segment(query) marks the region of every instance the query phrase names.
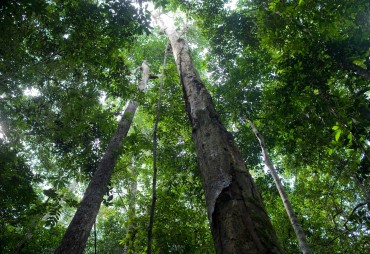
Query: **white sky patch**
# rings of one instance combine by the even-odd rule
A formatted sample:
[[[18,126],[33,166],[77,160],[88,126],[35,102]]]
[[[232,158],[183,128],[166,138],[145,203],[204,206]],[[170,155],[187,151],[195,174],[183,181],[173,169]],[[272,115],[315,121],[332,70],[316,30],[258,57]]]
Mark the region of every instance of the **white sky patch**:
[[[201,57],[205,58],[208,53],[209,53],[209,49],[207,48],[205,48],[199,53]]]
[[[211,79],[212,75],[215,73],[212,72],[206,71],[203,73],[207,79]]]
[[[23,92],[24,95],[27,96],[32,97],[36,97],[41,95],[41,92],[36,88],[32,87],[30,88],[26,88]]]
[[[3,130],[2,131],[2,127],[0,124],[0,139],[1,139],[5,141],[7,141],[6,135],[5,134]]]
[[[234,132],[238,132],[239,131],[238,128],[234,122],[231,127],[232,127],[232,131]]]
[[[99,138],[95,138],[93,142],[92,140],[92,146],[93,150],[98,151],[96,150],[100,147],[100,143],[101,143]]]
[[[367,99],[370,99],[370,91],[366,91],[368,92],[365,92],[365,95]]]
[[[228,3],[224,4],[224,7],[225,9],[234,10],[236,9],[238,0],[230,0]]]
[[[106,94],[104,91],[101,91],[99,98],[99,100],[100,104],[104,105],[106,100],[107,95]]]
[[[165,25],[169,28],[173,28],[174,22],[174,15],[171,11],[170,13],[166,13],[166,14],[163,13],[159,16],[161,16],[161,19]],[[151,25],[154,26],[156,26],[156,22],[154,20],[152,15]],[[152,13],[154,12],[152,11],[151,11]]]
[[[194,50],[198,48],[198,45],[194,43],[188,43],[190,48]]]
[[[289,186],[289,188],[294,189],[296,180],[296,177],[294,176],[289,177],[283,176],[282,175],[278,173],[278,178],[279,176],[281,183],[282,181],[283,186]],[[267,167],[265,163],[263,163],[263,170],[266,175],[271,175],[270,169]],[[263,158],[261,155],[261,159],[263,162]],[[275,170],[277,171],[276,167],[274,165]]]
[[[78,184],[73,178],[68,187],[68,191],[71,192],[75,192],[77,189],[79,185]]]

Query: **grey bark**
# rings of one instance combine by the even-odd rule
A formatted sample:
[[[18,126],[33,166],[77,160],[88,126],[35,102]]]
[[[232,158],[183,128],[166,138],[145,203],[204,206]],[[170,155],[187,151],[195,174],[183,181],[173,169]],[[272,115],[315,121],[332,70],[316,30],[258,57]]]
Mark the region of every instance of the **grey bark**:
[[[256,127],[253,122],[247,119],[252,129],[260,144],[262,152],[264,162],[270,171],[282,200],[286,211],[293,228],[298,240],[300,248],[303,254],[312,254],[311,250],[307,242],[305,234],[299,222],[297,217],[294,212],[293,208],[287,195],[282,184],[277,171],[273,165],[269,157],[264,140],[262,136],[258,131]]]
[[[184,94],[186,108],[192,127],[192,136],[195,144],[198,162],[204,189],[209,220],[215,247],[217,253],[280,253],[275,233],[265,209],[260,194],[254,184],[251,176],[247,170],[240,152],[234,143],[232,135],[226,130],[220,121],[215,109],[210,95],[201,80],[193,65],[187,42],[181,38],[174,28],[166,26],[161,20],[159,15],[155,13],[157,22],[162,31],[166,33],[170,41],[177,66]]]
[[[83,253],[91,230],[94,223],[109,182],[118,158],[125,137],[126,137],[138,105],[136,101],[130,101],[118,125],[118,129],[113,137],[110,141],[103,157],[86,190],[83,198],[63,238],[59,247],[55,252],[57,254],[76,254]],[[139,89],[143,90],[150,73],[143,70],[149,69],[144,61],[142,66],[143,74],[142,80],[139,85]]]
[[[150,73],[149,66],[147,64],[147,60],[144,60],[140,68],[140,69],[142,73],[142,77],[141,81],[140,81],[138,86],[140,90],[144,90],[148,81],[150,77]]]

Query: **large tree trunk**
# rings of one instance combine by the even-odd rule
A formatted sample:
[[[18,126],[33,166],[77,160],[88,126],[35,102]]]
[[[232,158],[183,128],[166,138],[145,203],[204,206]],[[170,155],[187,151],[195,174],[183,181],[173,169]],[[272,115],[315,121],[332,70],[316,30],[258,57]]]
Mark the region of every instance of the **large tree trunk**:
[[[305,234],[300,224],[287,195],[282,184],[277,171],[273,165],[268,154],[264,140],[262,136],[258,131],[256,127],[253,122],[248,119],[247,120],[250,124],[252,129],[260,144],[264,161],[266,166],[269,170],[274,180],[284,206],[289,218],[298,240],[300,248],[303,254],[312,254],[311,250],[307,242]]]
[[[117,131],[109,143],[104,155],[86,190],[83,198],[65,234],[59,247],[55,253],[60,254],[76,254],[83,253],[91,230],[94,223],[109,182],[118,158],[120,150],[122,146],[124,138],[126,137],[138,106],[135,101],[130,101],[119,123]],[[142,83],[144,79],[145,85],[149,75],[149,69],[144,60],[144,62],[141,68],[143,72],[143,78],[139,87],[142,91],[145,87]]]
[[[215,109],[210,95],[206,89],[193,65],[188,46],[185,40],[181,38],[174,28],[165,26],[157,14],[157,23],[170,39],[184,94],[187,111],[191,122],[198,161],[205,193],[208,215],[216,251],[218,253],[280,253],[275,233],[264,207],[260,194],[254,184],[251,176],[247,170],[240,152],[234,143],[232,135],[226,130],[220,121]]]

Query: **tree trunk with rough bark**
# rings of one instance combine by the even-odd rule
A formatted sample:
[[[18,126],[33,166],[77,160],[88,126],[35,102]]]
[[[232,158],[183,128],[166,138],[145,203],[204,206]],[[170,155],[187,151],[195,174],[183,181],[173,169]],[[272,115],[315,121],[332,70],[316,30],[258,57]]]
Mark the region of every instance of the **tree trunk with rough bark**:
[[[55,252],[57,254],[78,254],[83,253],[91,230],[94,223],[109,182],[118,158],[124,139],[127,135],[132,121],[138,106],[136,101],[130,101],[118,125],[118,129],[113,137],[110,141],[103,157],[86,190],[83,198],[63,238],[59,247]],[[149,68],[144,60],[141,68],[143,75],[142,80],[139,85],[140,90],[144,89],[149,76]]]
[[[287,195],[281,182],[277,172],[272,163],[269,157],[263,137],[260,134],[257,129],[253,122],[247,119],[252,129],[260,144],[265,165],[268,167],[275,182],[277,188],[290,221],[293,228],[297,237],[300,248],[303,254],[312,254],[311,250],[307,242],[305,234],[299,222],[297,217],[294,212],[293,208]]]
[[[265,209],[260,193],[256,188],[252,178],[245,166],[241,153],[234,143],[232,135],[226,130],[220,121],[215,109],[210,95],[206,89],[193,65],[188,45],[179,35],[173,27],[167,27],[161,19],[159,14],[155,14],[158,25],[169,37],[179,74],[184,95],[187,112],[192,125],[192,135],[196,148],[197,158],[205,193],[209,221],[213,237],[216,253],[280,253],[276,235]]]

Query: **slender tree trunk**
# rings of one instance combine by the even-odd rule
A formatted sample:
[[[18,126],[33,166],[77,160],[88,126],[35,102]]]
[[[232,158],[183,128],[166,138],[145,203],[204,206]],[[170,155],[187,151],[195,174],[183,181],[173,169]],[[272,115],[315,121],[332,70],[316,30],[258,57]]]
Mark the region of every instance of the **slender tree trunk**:
[[[136,232],[136,224],[135,220],[136,214],[136,202],[137,182],[137,178],[138,174],[135,168],[134,167],[134,160],[133,160],[131,172],[132,177],[134,178],[131,184],[129,192],[129,219],[131,222],[127,228],[126,237],[126,242],[125,244],[123,253],[125,254],[134,253],[134,244]]]
[[[58,248],[55,253],[60,254],[76,254],[83,253],[86,243],[95,220],[112,174],[122,146],[124,138],[126,137],[138,106],[135,101],[130,101],[118,125],[118,129],[113,137],[110,141],[103,157],[86,190],[83,198]],[[145,60],[141,68],[143,71],[143,77],[142,82],[147,80],[149,73]],[[140,89],[145,89],[141,82],[140,84]]]
[[[220,121],[215,109],[210,95],[206,89],[193,65],[189,51],[188,45],[185,40],[181,38],[174,28],[166,26],[157,13],[157,23],[169,38],[177,66],[184,94],[186,109],[192,125],[192,134],[196,149],[197,157],[205,193],[209,221],[215,246],[216,253],[280,253],[275,233],[265,209],[260,194],[254,185],[253,180],[244,163],[240,152],[234,143],[232,135],[226,130]]]
[[[147,248],[147,254],[151,254],[152,252],[153,231],[155,208],[157,197],[156,184],[157,186],[157,129],[159,113],[158,110],[159,110],[157,107],[157,116],[155,125],[154,129],[153,138],[154,149],[153,150],[153,169],[152,190],[152,201],[150,211],[150,216],[148,229]]]
[[[152,202],[150,212],[150,219],[148,229],[147,250],[147,254],[151,254],[152,253],[153,231],[154,219],[156,202],[157,198],[157,192],[156,188],[157,184],[157,152],[158,140],[157,135],[158,125],[160,117],[161,101],[162,92],[164,81],[164,77],[165,79],[164,73],[166,65],[167,53],[167,46],[164,53],[163,71],[162,69],[161,81],[158,95],[158,99],[156,115],[153,134],[153,169],[152,192]]]
[[[130,127],[132,120],[137,108],[137,103],[132,101],[131,101],[127,107],[119,125],[116,133],[110,142],[108,146],[101,162],[99,163],[98,168],[89,184],[82,200],[64,236],[60,246],[55,253],[74,254],[83,253],[88,238],[92,227],[94,223],[109,182],[115,166],[123,140],[126,136]]]
[[[311,250],[307,242],[305,234],[301,227],[297,217],[294,212],[293,208],[285,191],[279,177],[277,172],[272,163],[269,157],[264,140],[262,136],[258,131],[256,127],[253,122],[247,119],[252,129],[260,144],[265,165],[268,167],[274,180],[279,193],[284,205],[286,211],[296,235],[299,243],[300,248],[303,254],[312,254]]]

